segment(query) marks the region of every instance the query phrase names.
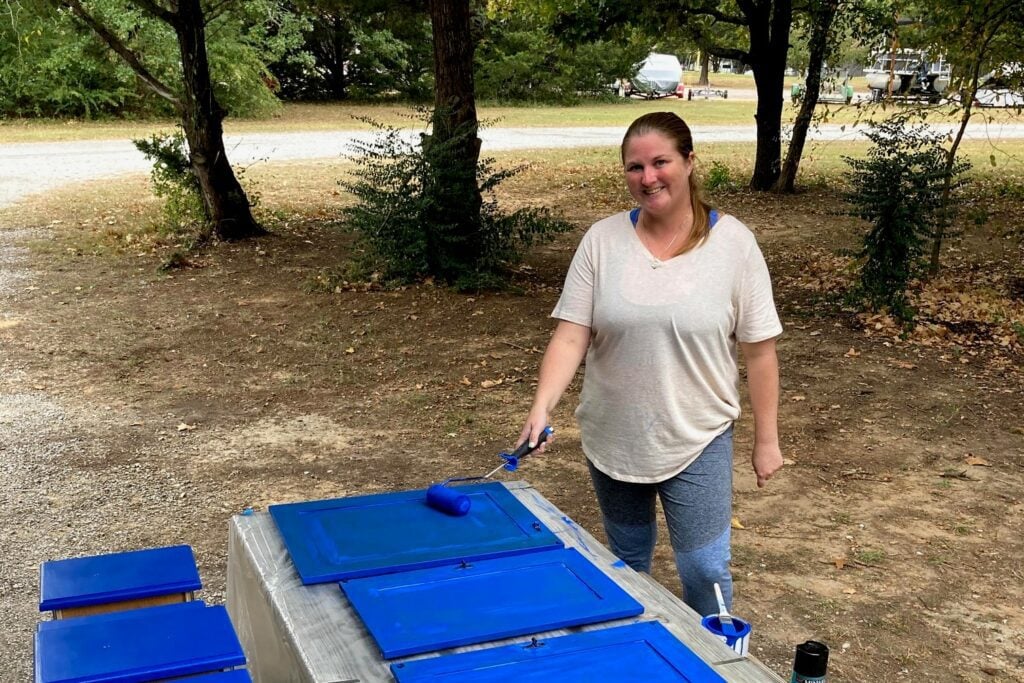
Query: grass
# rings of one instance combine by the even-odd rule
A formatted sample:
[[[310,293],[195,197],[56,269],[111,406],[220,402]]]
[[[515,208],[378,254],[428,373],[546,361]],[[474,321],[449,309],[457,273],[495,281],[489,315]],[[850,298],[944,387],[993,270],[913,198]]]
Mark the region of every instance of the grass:
[[[877,550],[866,549],[855,553],[855,558],[859,561],[865,564],[874,565],[878,564],[885,560],[886,556],[883,551]]]

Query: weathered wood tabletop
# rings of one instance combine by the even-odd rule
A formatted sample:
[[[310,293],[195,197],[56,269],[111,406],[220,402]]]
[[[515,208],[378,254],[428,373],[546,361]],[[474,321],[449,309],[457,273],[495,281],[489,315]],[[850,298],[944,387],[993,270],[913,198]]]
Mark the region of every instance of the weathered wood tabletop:
[[[246,653],[250,672],[257,683],[367,683],[393,680],[389,667],[392,663],[528,641],[529,635],[387,661],[382,658],[376,644],[336,583],[303,586],[270,514],[262,512],[232,517],[229,538],[227,607]],[[701,626],[700,617],[677,597],[648,576],[627,568],[604,546],[524,481],[505,484],[513,494],[569,547],[575,548],[646,607],[644,613],[636,617],[536,634],[537,639],[643,621],[659,621],[730,683],[781,683],[781,679],[753,657],[740,657]]]

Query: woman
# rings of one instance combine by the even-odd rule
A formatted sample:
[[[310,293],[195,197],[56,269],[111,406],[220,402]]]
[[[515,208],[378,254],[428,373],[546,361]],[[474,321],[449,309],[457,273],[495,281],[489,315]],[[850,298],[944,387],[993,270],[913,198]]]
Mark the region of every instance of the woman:
[[[745,355],[755,428],[752,462],[759,488],[783,465],[777,432],[778,372],[775,339],[783,331],[774,306],[767,267],[751,232],[735,218],[709,209],[693,173],[694,155],[690,128],[673,113],[650,113],[633,121],[620,148],[626,184],[638,208],[611,216],[593,225],[583,238],[571,264],[559,302],[551,315],[559,321],[541,364],[537,391],[519,441],[535,442],[585,355],[586,371],[578,409],[581,439],[612,550],[637,571],[649,572],[656,538],[655,495],[661,498],[686,602],[701,615],[718,612],[713,586],[717,581],[731,606],[730,539],[732,484],[732,426],[740,412],[737,344]]]

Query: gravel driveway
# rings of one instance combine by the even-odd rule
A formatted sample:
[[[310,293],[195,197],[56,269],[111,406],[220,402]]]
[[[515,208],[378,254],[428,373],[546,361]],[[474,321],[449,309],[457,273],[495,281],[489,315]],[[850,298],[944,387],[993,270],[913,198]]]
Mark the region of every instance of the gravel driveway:
[[[134,172],[147,172],[150,166],[141,153],[127,140],[31,143],[0,144],[0,208],[28,195],[69,183]],[[365,131],[326,131],[311,133],[256,133],[226,137],[227,153],[233,164],[336,157],[348,153],[353,143],[369,141],[373,134]],[[542,148],[566,148],[619,145],[625,127],[538,128],[485,128],[480,134],[485,152]],[[751,126],[693,126],[694,138],[701,142],[756,142],[756,128]],[[1000,139],[1024,137],[1024,124],[987,124],[975,121],[966,133],[969,139]],[[830,124],[814,128],[809,133],[810,140],[854,140],[863,136],[863,129]],[[951,123],[931,126],[937,132],[948,133],[955,129]],[[409,139],[416,139],[417,131],[408,131]]]

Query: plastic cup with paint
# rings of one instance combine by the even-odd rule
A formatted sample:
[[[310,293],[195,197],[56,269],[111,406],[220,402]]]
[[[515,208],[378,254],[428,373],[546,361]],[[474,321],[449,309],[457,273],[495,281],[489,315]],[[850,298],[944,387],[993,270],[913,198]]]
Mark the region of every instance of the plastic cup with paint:
[[[744,620],[733,615],[732,619],[735,627],[735,633],[726,634],[720,622],[719,616],[716,614],[703,617],[702,625],[709,631],[740,655],[745,657],[748,653],[750,636],[752,628],[750,624]]]

